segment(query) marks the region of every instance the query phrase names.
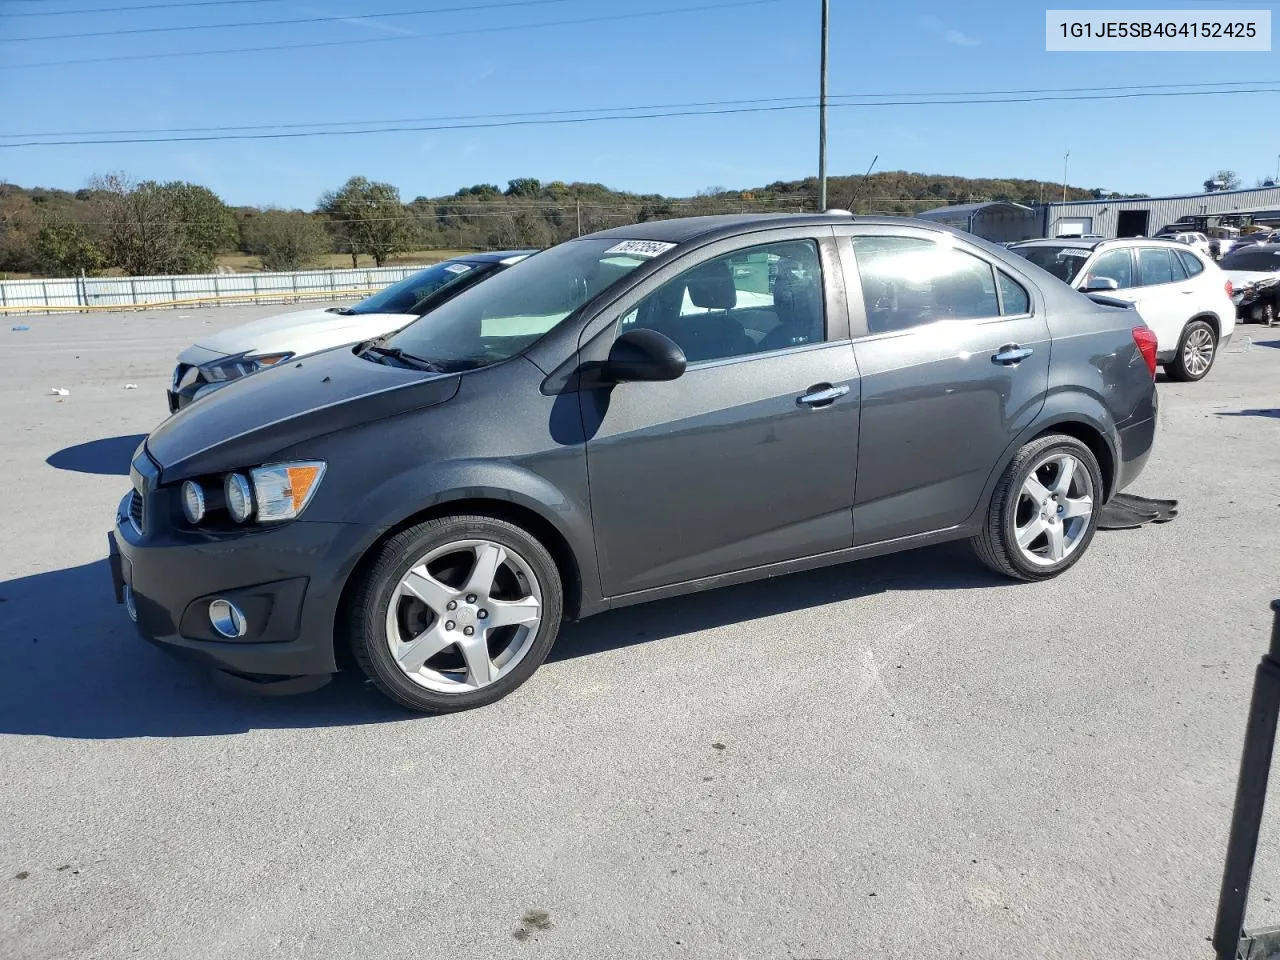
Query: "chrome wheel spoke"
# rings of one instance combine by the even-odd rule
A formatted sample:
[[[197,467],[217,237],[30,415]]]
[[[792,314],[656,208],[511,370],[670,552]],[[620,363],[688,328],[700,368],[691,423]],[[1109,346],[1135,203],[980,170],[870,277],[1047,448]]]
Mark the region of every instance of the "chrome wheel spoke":
[[[448,647],[453,643],[453,639],[438,620],[435,625],[399,647],[394,654],[401,668],[410,673],[418,672],[428,660]]]
[[[1063,504],[1064,510],[1060,517],[1064,520],[1081,517],[1088,517],[1093,511],[1093,502],[1091,496],[1085,495],[1077,498],[1066,498]]]
[[[493,590],[496,572],[506,559],[506,552],[501,546],[491,543],[484,543],[475,549],[475,564],[461,593],[478,596],[488,596]]]
[[[493,663],[490,658],[486,636],[486,631],[481,630],[471,637],[464,637],[458,645],[466,663],[468,685],[478,688],[485,686],[497,678]]]
[[[1066,456],[1058,460],[1058,474],[1053,486],[1052,492],[1062,497],[1066,496],[1070,489],[1076,464],[1075,457]]]
[[[1016,539],[1019,546],[1025,549],[1041,535],[1045,532],[1048,525],[1038,513],[1025,527],[1017,528],[1016,533]]]
[[[492,629],[503,626],[522,625],[533,625],[539,622],[541,614],[541,604],[535,597],[528,597],[520,600],[506,601],[491,599],[487,601],[488,619],[484,622],[487,628]]]
[[[1066,552],[1062,523],[1051,523],[1046,525],[1046,529],[1048,545],[1048,556],[1054,562],[1062,560]]]
[[[1034,470],[1024,482],[1023,487],[1024,494],[1029,497],[1039,506],[1049,495],[1049,490],[1038,480]]]
[[[418,565],[410,570],[402,582],[404,590],[413,595],[439,616],[444,612],[448,603],[456,598],[457,592],[432,576],[424,565]]]

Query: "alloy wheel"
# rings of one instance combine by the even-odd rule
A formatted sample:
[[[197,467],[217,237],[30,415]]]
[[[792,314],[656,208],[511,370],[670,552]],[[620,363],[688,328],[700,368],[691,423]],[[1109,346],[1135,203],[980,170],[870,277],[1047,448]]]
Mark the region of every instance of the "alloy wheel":
[[[1212,332],[1204,326],[1197,326],[1188,335],[1183,347],[1183,366],[1192,377],[1199,378],[1207,372],[1214,358],[1215,344]]]
[[[1020,488],[1014,518],[1014,538],[1023,557],[1031,563],[1042,566],[1050,566],[1059,563],[1074,552],[1088,533],[1094,508],[1094,485],[1089,469],[1071,453],[1055,452],[1044,457],[1030,472]]]
[[[528,561],[512,548],[489,540],[459,540],[436,547],[407,569],[391,595],[386,616],[386,644],[397,666],[410,680],[428,689],[443,693],[466,693],[487,687],[509,674],[524,658],[534,643],[542,618],[542,588]]]

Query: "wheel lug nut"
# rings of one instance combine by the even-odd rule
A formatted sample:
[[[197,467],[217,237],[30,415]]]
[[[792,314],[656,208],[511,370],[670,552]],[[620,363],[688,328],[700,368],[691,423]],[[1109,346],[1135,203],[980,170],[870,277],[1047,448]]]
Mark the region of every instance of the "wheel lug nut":
[[[471,604],[476,602],[476,595],[470,594],[465,597],[467,603]]]
[[[486,609],[479,609],[477,612],[477,617],[482,620],[487,618],[489,614]]]
[[[466,626],[463,631],[466,636],[470,636],[474,635],[474,628],[470,626]]]
[[[451,611],[456,609],[457,605],[457,600],[450,600],[447,605],[447,609]]]
[[[456,628],[456,623],[451,620],[445,623],[445,630],[451,631]]]

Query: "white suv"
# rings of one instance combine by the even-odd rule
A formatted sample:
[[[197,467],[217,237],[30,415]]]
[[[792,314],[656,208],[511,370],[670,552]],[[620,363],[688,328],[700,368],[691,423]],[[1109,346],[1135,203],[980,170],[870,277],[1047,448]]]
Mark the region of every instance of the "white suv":
[[[1158,338],[1158,357],[1170,379],[1196,382],[1209,373],[1220,347],[1225,345],[1233,334],[1236,316],[1230,281],[1209,256],[1188,245],[1166,240],[1135,238],[1103,241],[1062,239],[1024,241],[1008,248],[1080,290],[1101,293],[1131,302]]]

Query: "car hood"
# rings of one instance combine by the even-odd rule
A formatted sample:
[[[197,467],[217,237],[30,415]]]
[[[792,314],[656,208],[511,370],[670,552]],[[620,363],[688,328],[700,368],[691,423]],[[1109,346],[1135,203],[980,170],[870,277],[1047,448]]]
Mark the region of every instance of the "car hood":
[[[351,349],[344,347],[265,369],[236,380],[177,412],[149,435],[145,448],[160,467],[163,482],[258,465],[289,446],[354,425],[393,416],[447,401],[456,394],[460,380],[458,374],[439,374],[390,366],[356,356]]]
[[[309,354],[391,333],[417,319],[416,314],[376,313],[344,315],[317,308],[263,318],[203,337],[189,351],[193,357],[198,353],[206,358],[209,353],[225,356],[247,353],[290,353],[296,355]],[[190,363],[185,352],[180,359]]]

